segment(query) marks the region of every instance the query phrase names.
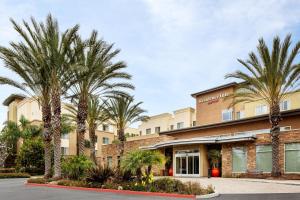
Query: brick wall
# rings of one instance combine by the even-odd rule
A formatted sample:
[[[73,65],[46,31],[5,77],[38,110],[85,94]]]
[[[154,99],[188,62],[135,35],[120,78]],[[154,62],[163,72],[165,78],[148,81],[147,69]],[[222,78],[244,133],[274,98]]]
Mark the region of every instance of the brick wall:
[[[156,136],[158,137],[154,137],[145,139],[141,139],[133,140],[125,142],[124,147],[124,155],[128,152],[139,149],[139,147],[143,146],[147,146],[155,144],[159,142],[161,142],[174,139],[173,137],[169,136]],[[107,162],[107,157],[111,156],[112,158],[112,163],[113,167],[116,167],[118,164],[118,157],[120,154],[120,148],[119,144],[110,144],[108,145],[103,145],[102,149],[102,153],[103,157],[102,158],[98,158],[98,162],[99,162],[102,164],[106,164]],[[154,169],[157,173],[157,169],[155,167]]]
[[[245,146],[247,149],[247,170],[256,170],[256,145],[271,144],[271,138],[270,134],[259,134],[256,141],[252,142],[244,142],[224,144],[222,146],[222,175],[225,177],[237,176],[248,177],[254,177],[261,178],[270,176],[270,173],[264,173],[263,175],[259,174],[236,174],[232,173],[232,147],[238,147]],[[283,132],[281,133],[280,138],[279,154],[280,158],[280,165],[282,176],[283,178],[296,179],[300,179],[300,174],[296,174],[284,173],[284,145],[288,143],[296,142],[300,142],[300,130],[293,130],[295,131]]]

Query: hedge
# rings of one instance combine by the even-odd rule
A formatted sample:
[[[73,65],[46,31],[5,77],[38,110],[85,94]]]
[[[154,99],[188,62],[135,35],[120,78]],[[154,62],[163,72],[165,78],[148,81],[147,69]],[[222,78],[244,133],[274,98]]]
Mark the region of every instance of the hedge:
[[[15,168],[0,168],[0,173],[15,173],[16,169],[15,171]]]
[[[28,178],[31,176],[27,173],[0,173],[0,179],[9,178]]]

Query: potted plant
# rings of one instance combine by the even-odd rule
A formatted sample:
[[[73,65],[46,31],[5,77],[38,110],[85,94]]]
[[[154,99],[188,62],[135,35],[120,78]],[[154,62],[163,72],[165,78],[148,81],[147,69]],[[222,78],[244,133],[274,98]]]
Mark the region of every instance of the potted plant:
[[[173,175],[172,160],[170,156],[167,156],[166,158],[165,167],[166,171],[165,172],[165,176],[173,176]]]
[[[211,176],[214,177],[219,177],[220,175],[219,162],[220,164],[221,155],[220,150],[214,149],[212,149],[208,151],[208,157],[210,161],[210,166],[212,167],[211,172]]]

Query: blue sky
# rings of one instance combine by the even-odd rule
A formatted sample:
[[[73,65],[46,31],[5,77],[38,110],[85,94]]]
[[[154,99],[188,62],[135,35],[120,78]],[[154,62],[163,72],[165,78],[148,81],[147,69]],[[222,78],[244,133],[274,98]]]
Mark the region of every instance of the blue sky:
[[[288,33],[293,33],[293,40],[300,40],[299,24],[300,20],[300,1],[244,0],[237,1],[233,0],[224,1],[214,0],[97,0],[93,1],[89,0],[82,1],[70,0],[40,0],[32,1],[0,0],[0,45],[8,45],[9,41],[15,41],[19,40],[9,21],[10,16],[19,22],[23,19],[28,20],[31,15],[39,20],[44,20],[47,14],[51,13],[57,18],[62,30],[76,24],[80,24],[80,32],[83,37],[87,37],[94,28],[106,41],[115,43],[115,47],[122,49],[119,60],[124,60],[128,65],[128,72],[134,76],[132,82],[137,87],[133,93],[138,101],[144,101],[143,107],[148,110],[149,115],[172,111],[179,108],[190,106],[194,107],[195,101],[189,94],[232,81],[223,79],[225,74],[241,68],[240,64],[235,60],[239,58],[246,58],[248,53],[255,49],[258,38],[264,37],[269,43],[275,35],[284,36]],[[12,87],[0,86],[1,90],[0,97],[0,103],[13,92],[21,93]],[[0,123],[6,120],[7,107],[0,105]],[[17,76],[1,67],[0,76],[8,76],[17,80]]]

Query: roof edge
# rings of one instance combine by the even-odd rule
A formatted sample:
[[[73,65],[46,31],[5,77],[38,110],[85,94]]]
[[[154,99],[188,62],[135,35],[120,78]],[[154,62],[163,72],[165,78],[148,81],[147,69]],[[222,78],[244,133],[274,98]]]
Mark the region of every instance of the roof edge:
[[[195,98],[196,97],[200,95],[208,93],[222,89],[227,88],[229,87],[238,85],[238,83],[236,82],[233,82],[226,84],[215,87],[205,90],[191,94],[191,96]]]

